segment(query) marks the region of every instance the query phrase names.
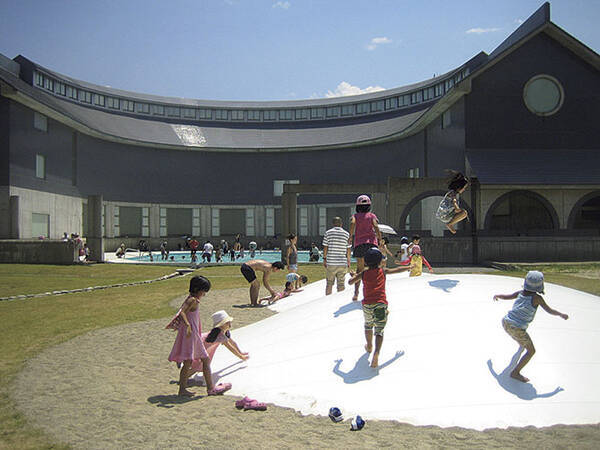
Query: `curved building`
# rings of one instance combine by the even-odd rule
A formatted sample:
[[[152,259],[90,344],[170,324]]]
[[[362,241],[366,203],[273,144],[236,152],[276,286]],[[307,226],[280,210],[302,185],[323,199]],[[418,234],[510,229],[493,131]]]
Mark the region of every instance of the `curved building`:
[[[210,101],[165,97],[118,90],[70,78],[19,55],[12,60],[0,55],[0,160],[0,237],[26,239],[42,235],[56,239],[66,232],[82,231],[105,239],[107,250],[128,238],[133,243],[142,237],[152,242],[189,235],[218,240],[241,234],[264,245],[279,245],[280,234],[295,230],[306,243],[320,238],[334,216],[350,217],[353,199],[365,189],[374,197],[374,209],[381,219],[395,227],[436,237],[444,232],[431,216],[444,189],[445,168],[462,170],[474,178],[472,189],[463,200],[474,219],[461,230],[463,236],[526,235],[568,236],[568,230],[583,229],[594,236],[600,225],[600,130],[596,124],[599,113],[599,55],[550,21],[550,8],[547,2],[489,55],[482,52],[447,73],[416,84],[357,96],[295,101],[259,102]],[[101,230],[87,230],[88,198],[95,199],[94,216]]]

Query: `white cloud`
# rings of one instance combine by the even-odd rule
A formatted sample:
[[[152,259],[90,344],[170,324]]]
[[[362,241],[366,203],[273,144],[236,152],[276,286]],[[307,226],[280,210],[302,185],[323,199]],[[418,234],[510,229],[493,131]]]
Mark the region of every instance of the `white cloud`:
[[[371,51],[377,48],[378,45],[387,44],[392,43],[392,40],[386,37],[374,37],[376,38],[372,38],[370,42],[366,46],[367,50]]]
[[[499,28],[472,28],[466,31],[467,34],[481,34],[486,33],[499,31],[501,29]]]
[[[515,23],[519,25],[521,25],[524,21],[522,19],[518,18],[519,19],[515,19],[514,22]]]
[[[341,81],[334,91],[328,90],[325,96],[328,98],[344,96],[356,95],[375,92],[385,90],[385,88],[378,86],[369,86],[363,89],[357,86],[354,86],[349,83],[345,81]]]
[[[286,10],[290,8],[291,4],[289,1],[278,1],[272,5],[272,8],[279,8],[284,9]]]

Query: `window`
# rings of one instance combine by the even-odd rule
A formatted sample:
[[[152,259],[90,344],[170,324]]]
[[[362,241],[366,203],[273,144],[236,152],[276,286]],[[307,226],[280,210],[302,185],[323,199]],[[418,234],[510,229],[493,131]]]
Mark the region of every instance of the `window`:
[[[177,107],[168,107],[170,106],[166,107],[166,112],[167,116],[172,117],[180,117],[180,109]]]
[[[198,117],[201,119],[212,119],[212,110],[208,109],[199,109],[198,112]]]
[[[411,102],[412,104],[419,103],[422,101],[422,91],[418,91],[411,94]]]
[[[34,112],[34,119],[33,124],[35,129],[45,132],[47,132],[47,117],[37,112]]]
[[[267,110],[269,111],[264,111],[263,116],[264,120],[267,121],[277,120],[277,111],[273,110]]]
[[[248,111],[247,112],[247,120],[257,121],[260,120],[260,111],[258,110],[250,110]]]
[[[374,101],[370,103],[371,111],[371,112],[375,112],[382,111],[384,106],[384,101],[382,100],[378,101]]]
[[[34,74],[35,82],[36,85],[40,87],[43,87],[44,82],[44,78],[42,74],[41,73],[36,71]]]
[[[295,116],[296,120],[303,120],[308,119],[309,114],[309,110],[307,109],[300,109],[295,111]]]
[[[448,92],[454,85],[454,81],[451,77],[451,79],[445,80],[444,84],[445,92]]]
[[[385,100],[385,109],[388,110],[397,108],[398,104],[398,99],[397,97],[393,97]]]
[[[441,125],[442,129],[446,129],[446,128],[450,127],[451,123],[451,112],[449,109],[442,114],[442,123]]]
[[[64,83],[60,82],[55,82],[54,91],[58,94],[64,96],[66,95],[66,86]]]
[[[79,93],[78,97],[79,101],[92,104],[92,96],[91,92],[80,90],[79,89]]]
[[[411,96],[410,94],[406,94],[401,97],[399,97],[401,104],[401,106],[406,106],[410,105],[411,101]]]
[[[118,98],[108,97],[107,98],[107,106],[110,108],[116,109],[120,109],[120,101]]]
[[[77,99],[78,95],[77,89],[71,86],[67,86],[67,96],[72,99]]]
[[[162,105],[152,105],[152,110],[154,115],[159,115],[164,116],[165,112],[164,111],[164,106]]]
[[[433,99],[434,95],[434,88],[432,87],[428,88],[423,90],[423,100],[428,100]]]
[[[345,105],[341,107],[341,112],[342,116],[349,116],[354,114],[354,111],[355,105]]]
[[[356,105],[356,110],[357,114],[364,114],[369,113],[370,109],[369,108],[369,103],[361,103]]]
[[[242,110],[232,110],[231,113],[231,119],[234,120],[244,120],[244,111]]]
[[[418,167],[416,168],[409,168],[407,172],[409,178],[419,178],[419,169]]]
[[[228,120],[228,111],[226,110],[221,110],[217,109],[216,111],[215,109],[215,116],[216,120]]]
[[[186,118],[190,118],[195,119],[196,115],[196,110],[193,108],[182,108],[183,117]]]
[[[293,110],[280,110],[279,115],[280,120],[293,120],[293,116],[294,112]]]
[[[33,238],[42,236],[48,239],[49,235],[49,228],[50,216],[47,214],[32,213],[32,221],[31,225],[32,235]]]
[[[340,116],[340,107],[329,107],[327,108],[326,109],[326,115],[328,118]]]
[[[435,90],[434,92],[436,97],[440,96],[444,94],[444,87],[442,83],[440,83],[435,86]]]
[[[124,111],[134,112],[134,102],[129,100],[121,100],[121,109]]]
[[[311,119],[319,119],[324,117],[324,108],[311,108]]]
[[[135,103],[136,107],[136,111],[139,113],[149,114],[150,110],[150,105],[146,103],[139,103],[137,102]]]
[[[564,91],[559,81],[555,78],[549,75],[536,75],[527,82],[523,90],[523,99],[525,104],[529,111],[539,116],[549,116],[555,114],[561,107],[564,101]]]
[[[105,106],[105,97],[102,95],[98,94],[94,94],[93,96],[94,104],[100,106]]]
[[[48,90],[53,91],[54,89],[54,81],[51,79],[47,77],[44,77],[44,88]]]
[[[274,191],[273,195],[275,196],[273,197],[281,197],[283,192],[283,185],[286,184],[300,184],[300,180],[273,180]]]
[[[36,178],[43,179],[47,178],[46,177],[45,164],[45,156],[40,154],[36,154]]]

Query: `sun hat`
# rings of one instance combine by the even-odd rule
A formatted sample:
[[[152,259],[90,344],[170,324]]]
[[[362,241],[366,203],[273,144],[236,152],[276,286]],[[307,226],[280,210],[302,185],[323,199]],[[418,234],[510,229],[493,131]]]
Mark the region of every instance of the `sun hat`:
[[[343,417],[342,413],[340,409],[336,407],[331,407],[329,411],[329,418],[334,422],[339,422],[343,421]]]
[[[525,278],[524,285],[524,289],[530,291],[544,294],[544,276],[542,272],[538,271],[529,271]]]
[[[352,420],[351,425],[351,430],[354,431],[360,430],[364,427],[365,423],[365,422],[360,415],[358,415]]]
[[[383,258],[383,255],[380,250],[376,247],[372,247],[367,250],[364,257],[365,264],[368,266],[374,266],[379,264]]]
[[[211,317],[213,321],[213,328],[219,327],[228,322],[230,322],[234,319],[230,316],[229,316],[227,312],[223,310],[218,311],[211,315]]]
[[[364,194],[359,196],[358,196],[356,201],[356,205],[369,205],[371,204],[371,200],[369,196]]]

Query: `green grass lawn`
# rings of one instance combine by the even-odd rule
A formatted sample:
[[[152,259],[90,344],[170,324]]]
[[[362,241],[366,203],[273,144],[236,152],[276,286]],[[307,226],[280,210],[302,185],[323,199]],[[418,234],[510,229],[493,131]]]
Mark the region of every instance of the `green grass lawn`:
[[[0,423],[0,448],[59,448],[45,434],[33,428],[15,408],[8,395],[10,383],[26,361],[49,346],[60,344],[76,336],[95,329],[133,322],[167,317],[173,314],[173,310],[168,304],[174,298],[187,292],[189,281],[189,275],[149,284],[81,293],[0,302]],[[0,265],[0,296],[34,293],[157,278],[174,270],[168,267],[105,264],[85,266]],[[226,289],[249,286],[236,266],[202,268],[196,272],[210,278],[214,289]],[[600,295],[600,284],[597,280],[579,277],[575,274],[559,273],[546,273],[548,281]],[[308,276],[310,282],[323,278],[324,272],[322,265],[301,266],[300,273]],[[282,271],[271,276],[272,286],[278,290],[282,289],[286,272]],[[525,272],[513,271],[500,274],[522,277]]]

